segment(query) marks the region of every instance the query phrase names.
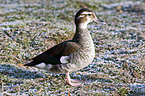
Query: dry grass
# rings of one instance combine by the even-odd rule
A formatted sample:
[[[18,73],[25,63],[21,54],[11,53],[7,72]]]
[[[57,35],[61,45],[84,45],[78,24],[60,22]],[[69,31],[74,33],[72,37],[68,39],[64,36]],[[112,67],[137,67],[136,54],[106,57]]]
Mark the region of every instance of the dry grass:
[[[0,1],[0,26],[1,46],[0,83],[0,95],[59,95],[63,96],[70,95],[86,95],[90,96],[93,95],[97,96],[108,95],[120,96],[125,95],[141,95],[145,94],[145,69],[145,22],[145,10],[144,8],[145,2],[141,1],[131,0],[133,1],[115,0],[96,0],[92,0],[88,2],[88,0],[83,1],[79,0],[62,1],[58,0],[52,1],[54,0],[40,0],[42,1],[34,0],[29,1],[21,0],[19,2],[16,0],[4,0],[8,2]],[[88,27],[94,40],[95,45],[96,49],[96,56],[93,62],[88,66],[74,73],[70,74],[72,78],[80,80],[84,86],[77,88],[65,84],[65,74],[55,74],[49,73],[43,70],[35,68],[28,68],[18,65],[20,63],[24,63],[28,62],[31,58],[41,53],[54,45],[66,40],[73,38],[75,28],[74,27],[74,17],[77,10],[83,6],[86,6],[94,10],[98,17],[106,22],[109,25],[102,25],[94,23],[89,24]]]

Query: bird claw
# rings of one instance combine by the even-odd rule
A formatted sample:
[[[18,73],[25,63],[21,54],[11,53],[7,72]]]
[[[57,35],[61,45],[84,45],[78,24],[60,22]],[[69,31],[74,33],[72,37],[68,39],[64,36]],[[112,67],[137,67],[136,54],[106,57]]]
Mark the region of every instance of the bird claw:
[[[80,82],[77,80],[71,79],[68,72],[67,74],[66,72],[66,78],[67,76],[66,81],[66,83],[72,86],[77,87],[81,87],[83,85],[80,83],[73,83],[76,82]]]
[[[81,87],[83,85],[79,83],[67,82],[69,85],[76,87]]]
[[[72,82],[79,82],[81,81],[77,80],[71,79]]]
[[[76,82],[80,82],[77,80],[71,79],[70,81],[66,80],[66,83],[72,86],[77,87],[81,87],[83,85],[80,83],[74,83]]]

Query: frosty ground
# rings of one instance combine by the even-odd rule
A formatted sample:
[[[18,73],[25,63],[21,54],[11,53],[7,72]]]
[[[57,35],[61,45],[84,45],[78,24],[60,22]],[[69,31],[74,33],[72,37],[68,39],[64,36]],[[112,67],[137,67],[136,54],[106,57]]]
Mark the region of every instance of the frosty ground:
[[[59,95],[63,96],[70,95],[89,95],[87,96],[96,95],[116,95],[130,95],[145,95],[145,1],[131,0],[132,1],[118,0],[67,0],[69,1],[61,0],[33,0],[29,1],[21,0],[4,0],[0,2],[0,30],[1,42],[0,79],[0,95]],[[19,64],[24,64],[32,58],[37,55],[43,52],[54,45],[72,38],[74,34],[75,29],[74,22],[74,18],[76,11],[84,6],[91,8],[95,12],[99,19],[104,20],[108,25],[104,25],[93,23],[88,24],[88,29],[89,29],[94,41],[96,53],[94,61],[88,66],[76,72],[71,73],[70,76],[74,79],[80,80],[83,86],[78,88],[65,84],[65,74],[56,74],[50,73],[40,69],[20,66]]]

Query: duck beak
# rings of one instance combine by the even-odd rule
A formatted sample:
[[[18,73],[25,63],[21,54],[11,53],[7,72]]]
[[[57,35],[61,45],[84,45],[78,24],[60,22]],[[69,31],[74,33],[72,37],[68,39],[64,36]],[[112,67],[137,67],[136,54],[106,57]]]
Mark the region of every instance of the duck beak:
[[[95,12],[94,14],[93,12],[94,18],[93,22],[94,20],[96,23],[107,24],[102,20],[98,19],[96,15],[95,16]]]
[[[94,20],[94,22],[103,24],[107,24],[102,20],[101,20],[96,17]]]

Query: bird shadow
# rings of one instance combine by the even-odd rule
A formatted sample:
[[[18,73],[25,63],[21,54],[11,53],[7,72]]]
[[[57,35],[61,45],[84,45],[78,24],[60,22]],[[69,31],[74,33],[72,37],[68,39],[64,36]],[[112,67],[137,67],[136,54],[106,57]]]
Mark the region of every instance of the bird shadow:
[[[46,77],[47,79],[47,76],[43,75],[45,74],[39,73],[35,71],[24,70],[16,67],[13,65],[2,64],[1,66],[0,64],[0,75],[5,75],[11,78],[24,79],[33,79],[40,78],[44,78]],[[110,82],[112,81],[107,78],[99,78],[98,76],[84,75],[79,74],[75,75],[74,74],[73,72],[72,74],[70,74],[72,78],[73,79],[77,80],[82,83],[89,82],[93,82],[97,80],[97,81],[102,82]],[[51,74],[52,77],[56,77],[57,79],[57,77],[63,79],[67,78],[65,76],[65,74]]]
[[[109,83],[113,82],[110,78],[106,77],[100,77],[96,75],[88,75],[82,74],[84,75],[78,74],[74,76],[72,73],[73,76],[71,76],[73,80],[74,79],[81,81],[82,83],[89,82],[97,82],[95,81],[100,82],[104,83],[102,82],[108,82]]]
[[[34,78],[32,79],[39,78],[40,78],[44,76],[43,74],[35,72],[32,72],[28,70],[23,70],[19,68],[16,68],[16,67],[12,65],[11,65],[4,64],[0,65],[0,74],[3,75],[7,75],[8,77],[20,79],[30,79]]]

